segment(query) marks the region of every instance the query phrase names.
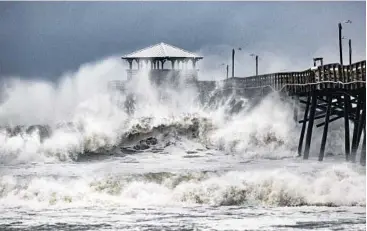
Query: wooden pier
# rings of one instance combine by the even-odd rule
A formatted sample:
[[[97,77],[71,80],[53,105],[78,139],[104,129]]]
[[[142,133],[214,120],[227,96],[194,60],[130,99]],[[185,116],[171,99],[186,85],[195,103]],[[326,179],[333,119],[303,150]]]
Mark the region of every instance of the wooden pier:
[[[312,134],[315,122],[317,127],[324,127],[323,132],[318,160],[322,161],[324,156],[329,124],[334,121],[344,118],[345,138],[345,152],[346,160],[355,162],[358,148],[362,145],[361,149],[360,162],[362,165],[366,165],[366,60],[349,65],[329,64],[320,66],[300,72],[284,72],[261,75],[243,78],[230,78],[224,81],[224,88],[242,92],[252,89],[277,91],[297,99],[300,103],[305,104],[304,117],[299,121],[302,125],[299,141],[298,154],[305,159],[309,158]],[[351,138],[349,132],[350,122],[354,124]]]
[[[234,50],[232,50],[232,78],[228,78],[228,64],[227,68],[227,78],[219,83],[221,87],[212,94],[213,90],[217,88],[218,82],[212,81],[198,81],[198,71],[195,64],[204,57],[195,54],[165,43],[160,43],[121,57],[129,63],[127,74],[128,80],[135,78],[140,69],[148,69],[150,81],[157,85],[177,83],[179,79],[186,83],[198,88],[201,102],[205,102],[230,95],[234,93],[246,97],[257,98],[262,97],[270,92],[275,91],[293,98],[297,102],[305,105],[303,119],[297,122],[302,124],[299,141],[298,154],[305,159],[309,158],[313,130],[314,126],[323,128],[323,132],[318,160],[322,161],[324,156],[329,124],[340,119],[344,119],[345,145],[345,155],[347,160],[355,162],[358,149],[361,148],[360,163],[366,165],[366,60],[348,65],[335,63],[323,65],[323,58],[314,58],[314,67],[303,71],[293,72],[282,72],[238,78],[234,76]],[[110,87],[124,91],[124,83],[120,81],[113,81]],[[164,66],[167,61],[171,61],[171,70]],[[295,107],[294,119],[297,120],[297,107]],[[349,134],[351,124],[353,124],[353,133]],[[137,64],[137,69],[133,69],[134,60]],[[316,67],[316,61],[321,61],[321,65]]]

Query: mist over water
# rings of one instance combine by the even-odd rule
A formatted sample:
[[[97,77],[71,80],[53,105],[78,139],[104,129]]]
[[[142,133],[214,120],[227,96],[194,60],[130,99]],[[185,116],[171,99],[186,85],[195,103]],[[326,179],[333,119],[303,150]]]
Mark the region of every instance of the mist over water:
[[[177,88],[166,86],[157,87],[149,81],[147,71],[143,70],[130,82],[125,82],[121,92],[108,86],[112,80],[124,80],[126,68],[118,58],[109,58],[98,62],[82,65],[76,72],[63,75],[57,83],[9,78],[5,85],[0,105],[0,207],[7,208],[21,207],[41,210],[48,207],[56,209],[67,208],[79,209],[84,206],[97,207],[103,204],[107,209],[122,206],[129,208],[144,207],[164,208],[168,207],[203,206],[258,206],[262,207],[301,206],[350,206],[365,207],[365,169],[356,165],[344,163],[342,154],[344,138],[341,123],[337,122],[331,124],[326,150],[333,155],[321,163],[311,160],[306,162],[296,157],[300,127],[293,119],[293,101],[281,97],[275,92],[270,94],[255,105],[250,100],[237,95],[230,95],[224,98],[214,98],[221,89],[219,82],[214,92],[209,92],[209,100],[201,102],[197,87],[181,82]],[[321,129],[315,129],[310,155],[316,157],[320,148]]]

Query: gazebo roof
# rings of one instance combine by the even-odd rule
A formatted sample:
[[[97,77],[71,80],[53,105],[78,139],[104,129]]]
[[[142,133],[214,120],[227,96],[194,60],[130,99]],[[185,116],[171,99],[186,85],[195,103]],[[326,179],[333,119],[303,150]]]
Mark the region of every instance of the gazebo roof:
[[[142,49],[129,54],[122,57],[122,59],[129,59],[148,58],[191,58],[200,59],[204,58],[193,53],[174,46],[161,42],[161,43]]]

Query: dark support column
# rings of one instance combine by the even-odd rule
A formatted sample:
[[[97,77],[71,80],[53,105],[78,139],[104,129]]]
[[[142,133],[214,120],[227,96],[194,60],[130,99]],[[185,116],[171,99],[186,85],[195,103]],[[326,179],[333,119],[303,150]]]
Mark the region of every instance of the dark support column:
[[[351,39],[349,39],[349,65],[353,64],[352,63],[352,50]]]
[[[296,96],[293,101],[293,119],[296,124],[298,120],[298,107],[297,102],[299,101],[298,96]]]
[[[140,59],[135,60],[137,61],[138,67],[138,71],[140,68]]]
[[[255,58],[256,60],[256,76],[258,76],[258,58],[257,54]]]
[[[356,144],[357,150],[360,142],[360,141],[363,129],[365,128],[366,124],[365,125],[366,121],[366,107],[365,102],[362,102],[361,109],[362,107],[362,115],[360,117],[360,123],[361,123],[359,127],[358,125],[358,129],[357,136]]]
[[[361,98],[358,94],[357,99],[356,116],[354,124],[352,142],[351,157],[351,161],[354,162],[356,161],[356,153],[358,148],[358,144],[357,141],[358,135],[359,127],[362,126],[361,121],[362,123],[362,119],[360,115],[361,104],[362,104]]]
[[[303,144],[305,130],[307,121],[308,111],[309,111],[310,99],[311,99],[310,94],[309,94],[307,98],[307,102],[305,110],[304,115],[303,121],[302,128],[299,140],[298,152],[298,156],[301,156],[302,152],[302,148]]]
[[[364,166],[366,165],[366,129],[364,128],[363,142],[361,152],[360,160],[360,164]]]
[[[128,59],[130,60],[128,60],[129,66],[130,71],[132,68],[132,60]]]
[[[152,71],[154,68],[153,61],[151,60],[150,59],[150,64]]]
[[[196,68],[196,61],[198,61],[194,59],[192,61],[194,71]]]
[[[342,27],[341,23],[338,24],[339,38],[339,44],[340,60],[340,64],[343,65],[343,61],[342,46]]]
[[[352,65],[351,67],[352,61],[352,50],[351,39],[349,39],[349,64],[348,73],[349,71],[348,75],[348,79],[347,82],[353,81],[352,80],[352,75],[351,77],[352,73],[351,75],[352,71]]]
[[[303,159],[308,159],[309,155],[310,148],[312,135],[312,131],[314,122],[314,118],[316,110],[317,97],[317,93],[318,92],[314,91],[312,93],[312,100],[311,104],[309,120],[307,129],[306,140],[305,149]]]
[[[350,152],[350,142],[349,125],[349,114],[350,100],[350,96],[346,94],[344,94],[344,117],[345,135],[345,148],[346,160],[349,160]]]
[[[327,108],[326,114],[325,117],[325,122],[322,139],[320,151],[319,156],[319,161],[322,161],[324,157],[325,147],[327,138],[328,128],[330,114],[332,103],[332,95],[328,95],[327,98],[328,103]]]
[[[345,76],[343,74],[343,58],[342,41],[342,24],[340,23],[338,24],[339,38],[339,46],[340,58],[341,72],[340,70],[341,78],[342,79],[344,83],[345,81]]]
[[[235,73],[234,72],[234,61],[235,51],[236,50],[232,49],[232,76],[233,78]]]

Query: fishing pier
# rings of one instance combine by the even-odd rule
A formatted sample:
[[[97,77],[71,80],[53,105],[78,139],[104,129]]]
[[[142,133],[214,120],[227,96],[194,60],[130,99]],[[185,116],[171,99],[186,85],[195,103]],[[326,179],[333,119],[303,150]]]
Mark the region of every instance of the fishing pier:
[[[323,58],[314,58],[314,67],[298,72],[282,72],[258,75],[247,77],[234,77],[234,49],[232,53],[232,77],[228,79],[228,64],[227,68],[227,79],[220,81],[199,81],[196,64],[202,57],[174,46],[163,43],[158,44],[121,57],[129,63],[127,74],[128,80],[136,78],[139,71],[146,69],[150,80],[159,84],[170,82],[177,82],[182,80],[193,83],[198,87],[199,92],[204,93],[212,90],[220,82],[222,91],[242,95],[247,97],[262,96],[275,91],[286,97],[291,97],[295,101],[294,119],[302,125],[299,138],[298,155],[305,159],[309,159],[312,136],[314,127],[324,127],[318,159],[320,161],[324,160],[326,142],[328,135],[329,124],[340,119],[344,120],[345,154],[345,160],[355,162],[358,149],[360,149],[360,164],[366,165],[366,60],[346,65],[335,63],[323,65]],[[302,119],[298,119],[297,104],[304,105],[304,113]],[[353,131],[350,135],[350,127],[353,123]],[[167,61],[171,61],[171,67],[167,66]],[[321,61],[321,65],[316,65],[317,61]],[[133,69],[135,60],[137,68]],[[120,85],[115,82],[111,85]]]
[[[355,162],[358,148],[362,145],[361,149],[360,162],[364,166],[366,162],[366,60],[349,65],[331,64],[316,66],[307,70],[298,72],[283,72],[240,78],[235,77],[227,79],[224,84],[225,88],[232,89],[240,94],[249,89],[257,89],[263,93],[264,90],[277,91],[284,95],[292,98],[300,103],[305,105],[304,116],[298,122],[302,124],[302,128],[300,133],[298,149],[298,155],[307,160],[309,157],[313,128],[316,122],[316,127],[324,127],[323,132],[320,150],[318,160],[322,161],[324,156],[329,124],[334,121],[344,119],[345,154],[346,160]],[[350,135],[350,122],[354,124],[353,128],[352,137]]]

